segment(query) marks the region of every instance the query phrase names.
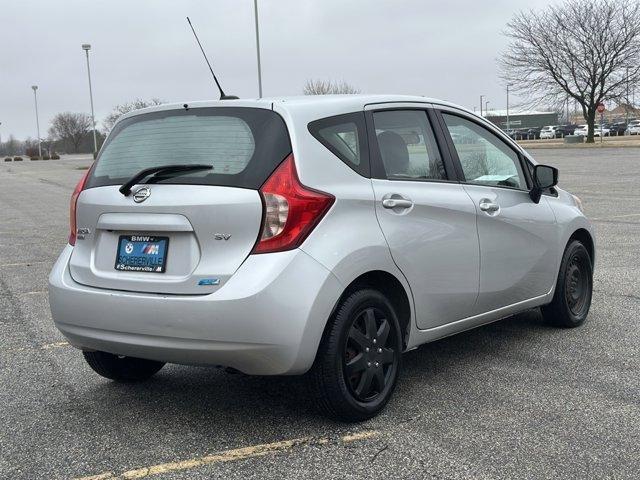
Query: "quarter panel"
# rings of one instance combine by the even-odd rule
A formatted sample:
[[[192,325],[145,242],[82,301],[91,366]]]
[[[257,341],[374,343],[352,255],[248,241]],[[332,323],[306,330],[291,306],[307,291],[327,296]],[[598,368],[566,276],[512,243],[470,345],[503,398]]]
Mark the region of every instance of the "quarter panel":
[[[394,263],[387,244],[376,218],[373,191],[370,180],[358,176],[355,172],[351,172],[353,179],[349,182],[324,185],[320,188],[336,196],[336,201],[332,208],[300,248],[326,267],[346,286],[362,274],[376,270],[385,271],[392,274],[405,285],[409,298],[411,298],[405,278]]]
[[[312,116],[297,115],[293,117],[285,109],[280,114],[285,118],[290,133],[296,165],[301,182],[307,186],[333,195],[335,199],[333,206],[304,242],[300,248],[333,273],[345,288],[357,278],[365,273],[373,271],[383,271],[394,275],[402,284],[408,297],[412,313],[410,323],[414,327],[413,302],[411,291],[405,278],[392,259],[387,243],[382,233],[375,214],[374,194],[371,179],[361,176],[345,164],[310,134],[307,127],[308,122],[323,117],[318,111]],[[346,113],[331,111],[326,114]],[[339,300],[339,294],[335,299],[334,304]]]
[[[338,114],[335,110],[327,110],[325,116],[320,108],[319,112],[303,112],[297,111],[295,116],[281,106],[274,107],[285,118],[290,134],[299,178],[304,185],[333,195],[336,199],[333,206],[301,246],[303,250],[331,271],[346,285],[362,274],[374,270],[382,270],[394,274],[400,281],[404,279],[391,258],[388,246],[378,224],[375,213],[374,194],[371,179],[363,177],[351,169],[310,134],[307,127],[308,123],[328,115]]]

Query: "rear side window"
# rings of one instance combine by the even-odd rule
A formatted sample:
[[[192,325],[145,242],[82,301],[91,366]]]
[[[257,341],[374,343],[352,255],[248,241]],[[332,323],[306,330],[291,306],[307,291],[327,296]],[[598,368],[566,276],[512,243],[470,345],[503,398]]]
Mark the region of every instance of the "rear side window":
[[[365,122],[363,112],[358,112],[330,117],[312,122],[308,126],[309,132],[322,144],[351,168],[363,176],[369,176],[369,161],[367,147]]]
[[[214,185],[258,189],[286,156],[292,151],[285,123],[279,115],[270,110],[251,108],[217,107],[154,112],[129,118],[117,124],[100,154],[87,184],[88,188],[107,185],[120,185],[143,169],[166,165],[210,164],[214,168],[180,175],[152,177],[149,181],[158,183]]]

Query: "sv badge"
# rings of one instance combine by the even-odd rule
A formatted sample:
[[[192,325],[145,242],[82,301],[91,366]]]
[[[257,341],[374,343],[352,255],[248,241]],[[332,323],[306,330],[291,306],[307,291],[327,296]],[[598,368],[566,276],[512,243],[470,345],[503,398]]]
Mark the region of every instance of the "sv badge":
[[[214,235],[214,239],[217,240],[222,240],[227,241],[231,238],[231,234],[222,233],[215,233]]]

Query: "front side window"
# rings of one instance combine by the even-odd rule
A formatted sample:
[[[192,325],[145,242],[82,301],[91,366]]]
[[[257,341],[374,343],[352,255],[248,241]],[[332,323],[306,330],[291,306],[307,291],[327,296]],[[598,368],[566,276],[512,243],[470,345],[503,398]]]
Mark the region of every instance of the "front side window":
[[[517,153],[498,137],[486,129],[471,121],[456,115],[443,113],[443,117],[460,161],[466,182],[476,184],[523,189],[527,188],[526,182]]]
[[[390,110],[375,112],[373,116],[376,136],[380,155],[388,179],[432,180],[446,180],[446,174],[442,160],[430,125],[425,111],[419,110]]]

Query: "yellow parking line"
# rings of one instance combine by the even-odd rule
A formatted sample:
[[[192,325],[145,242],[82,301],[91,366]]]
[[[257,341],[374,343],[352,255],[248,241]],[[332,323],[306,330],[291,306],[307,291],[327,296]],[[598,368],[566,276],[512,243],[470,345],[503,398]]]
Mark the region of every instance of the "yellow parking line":
[[[181,461],[171,462],[130,470],[117,474],[110,472],[77,478],[76,480],[126,480],[143,478],[153,475],[162,474],[170,472],[187,470],[203,466],[264,456],[274,453],[289,451],[296,447],[306,445],[325,445],[331,443],[331,438],[323,438],[306,437],[228,450],[197,458]],[[336,439],[341,443],[350,443],[375,437],[379,435],[379,431],[365,431],[343,436]]]
[[[25,266],[32,266],[30,265],[49,263],[48,261],[30,261],[32,262],[28,262],[10,263],[0,264],[0,267],[6,267]]]
[[[46,294],[49,292],[46,290],[42,290],[38,291],[34,291],[22,292],[21,295],[37,295]]]
[[[618,215],[605,217],[599,218],[595,218],[591,219],[592,221],[611,220],[609,219],[624,218],[640,216],[640,214],[625,214],[623,215]]]
[[[69,342],[63,341],[59,342],[55,342],[31,347],[25,347],[13,349],[9,349],[4,352],[8,353],[17,353],[34,349],[41,350],[45,350],[70,346]]]
[[[65,347],[70,345],[69,343],[65,341],[60,341],[62,342],[56,342],[42,345],[39,349],[43,350],[55,348]]]

